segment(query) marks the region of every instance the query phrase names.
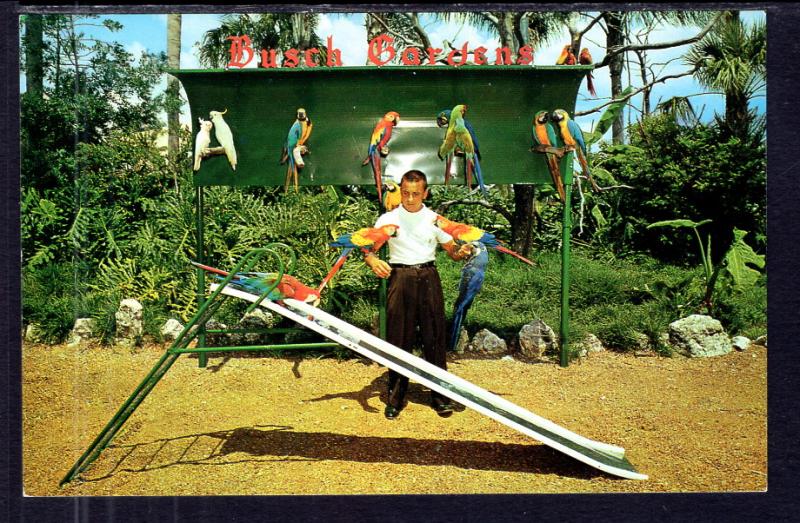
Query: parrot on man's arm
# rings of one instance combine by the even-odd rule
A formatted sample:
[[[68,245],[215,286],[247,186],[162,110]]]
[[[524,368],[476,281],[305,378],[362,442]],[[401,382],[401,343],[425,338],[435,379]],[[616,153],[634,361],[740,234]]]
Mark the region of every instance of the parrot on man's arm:
[[[273,301],[280,301],[287,298],[305,302],[315,307],[320,303],[320,292],[305,285],[294,277],[284,273],[278,283],[269,293],[267,298]],[[274,285],[278,277],[277,273],[245,272],[235,274],[229,283],[233,287],[254,294],[261,295]],[[230,274],[219,269],[191,261],[193,265],[215,274],[218,279],[222,280]]]
[[[322,281],[317,289],[320,293],[328,282],[338,271],[342,266],[351,252],[355,249],[361,249],[363,253],[372,252],[376,252],[392,237],[396,236],[400,226],[389,224],[376,228],[363,228],[351,233],[342,235],[335,241],[330,243],[329,246],[343,248],[342,252],[334,264],[329,272]]]
[[[381,173],[381,155],[386,153],[386,148],[391,137],[393,129],[400,120],[400,116],[397,112],[391,111],[386,113],[380,121],[376,125],[371,136],[367,156],[362,163],[362,165],[370,164],[374,175],[379,200],[382,201]]]
[[[481,289],[484,281],[485,273],[489,261],[488,252],[485,245],[480,242],[471,242],[472,252],[461,272],[458,296],[454,305],[454,311],[451,332],[449,350],[454,351],[459,339],[461,328],[466,315],[476,296]]]
[[[438,214],[435,220],[435,225],[450,235],[456,240],[466,243],[477,241],[499,252],[513,256],[527,264],[534,266],[533,262],[504,246],[493,234],[473,226],[453,221],[446,218]]]
[[[552,113],[551,118],[559,127],[562,140],[565,145],[572,146],[575,150],[582,168],[584,175],[587,177],[595,191],[601,190],[592,177],[590,172],[586,155],[587,150],[584,138],[581,130],[577,123],[570,119],[568,113],[562,109],[557,109]]]
[[[556,143],[556,136],[554,131],[551,126],[547,124],[548,119],[548,115],[547,111],[540,111],[536,113],[533,121],[532,136],[535,143],[541,145],[555,147]],[[566,201],[565,190],[556,156],[550,153],[546,153],[546,161],[550,172],[559,195],[562,201]]]

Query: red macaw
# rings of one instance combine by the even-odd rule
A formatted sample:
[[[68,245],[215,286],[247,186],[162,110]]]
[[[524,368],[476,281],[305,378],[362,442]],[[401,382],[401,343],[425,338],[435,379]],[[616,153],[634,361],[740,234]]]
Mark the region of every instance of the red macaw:
[[[574,121],[570,119],[568,113],[562,109],[557,109],[551,114],[551,119],[558,124],[562,140],[565,145],[572,146],[575,150],[582,168],[584,175],[587,177],[595,191],[601,191],[592,177],[589,168],[586,156],[587,150],[584,138],[581,129]]]
[[[328,245],[343,248],[343,251],[329,272],[322,281],[317,290],[321,292],[328,282],[338,271],[344,263],[352,250],[357,248],[366,253],[371,251],[376,252],[392,237],[396,236],[399,226],[391,224],[376,228],[362,228],[352,233],[344,234]]]
[[[434,224],[457,240],[466,243],[478,241],[487,247],[512,256],[532,266],[535,264],[526,258],[504,246],[493,234],[473,226],[449,220],[438,214]]]
[[[572,49],[571,44],[567,44],[563,49],[556,62],[556,65],[576,65],[577,61]]]
[[[591,55],[588,48],[583,48],[579,55],[579,63],[583,65],[591,65],[593,62]],[[593,81],[593,77],[590,71],[587,74],[587,87],[591,95],[595,97],[597,96],[594,86]]]
[[[283,274],[278,285],[268,293],[267,298],[274,301],[280,301],[287,298],[294,299],[308,303],[317,308],[320,302],[320,292],[305,285],[294,277],[287,274]],[[277,273],[246,272],[235,274],[229,285],[254,294],[262,294],[275,284]],[[220,280],[228,276],[228,272],[192,261],[193,265],[215,274]]]
[[[548,119],[548,114],[546,110],[537,112],[533,121],[532,136],[535,143],[541,145],[554,147],[556,142],[556,136],[552,127],[547,123]],[[545,159],[557,190],[562,201],[566,201],[564,184],[563,183],[558,162],[554,154],[546,153]]]
[[[379,201],[382,201],[381,184],[381,154],[388,154],[386,147],[391,137],[392,131],[399,121],[400,116],[396,111],[391,111],[386,113],[380,121],[376,125],[373,131],[371,138],[367,156],[361,164],[364,165],[371,164],[376,183]]]

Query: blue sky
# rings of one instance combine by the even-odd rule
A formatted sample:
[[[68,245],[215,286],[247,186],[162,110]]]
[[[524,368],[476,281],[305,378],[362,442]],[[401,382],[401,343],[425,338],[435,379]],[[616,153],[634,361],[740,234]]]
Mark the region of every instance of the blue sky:
[[[166,48],[166,14],[140,14],[136,15],[103,15],[102,18],[111,18],[123,24],[123,30],[113,33],[103,28],[87,28],[86,32],[97,38],[118,41],[137,57],[142,51],[163,52]],[[363,14],[328,14],[321,14],[317,35],[323,40],[332,35],[336,47],[340,49],[344,66],[365,66],[367,49]],[[689,76],[655,86],[651,99],[652,105],[676,95],[694,95],[691,99],[696,109],[707,122],[714,114],[724,111],[724,98],[719,94],[701,94],[705,91]],[[445,38],[459,48],[466,40],[472,49],[481,45],[491,50],[499,46],[498,40],[488,33],[454,20],[445,23],[423,16],[421,22],[428,32],[432,43],[439,47]],[[218,26],[221,14],[183,14],[182,21],[181,69],[201,68],[197,57],[197,45],[205,31]],[[587,111],[610,97],[610,84],[607,67],[594,73],[598,99],[590,99],[584,83],[578,96],[577,111]],[[686,70],[680,59],[689,46],[647,52],[651,62],[664,64],[663,74],[674,74]],[[535,65],[550,65],[554,63],[561,49],[570,40],[566,27],[559,37],[553,39],[551,44],[535,50]],[[649,35],[652,42],[680,40],[696,34],[700,29],[666,26]],[[583,42],[596,60],[602,59],[605,36],[598,24],[584,36]],[[576,119],[583,129],[588,131],[599,116],[599,112]],[[764,11],[742,12],[743,19],[747,22],[766,19]],[[766,110],[766,95],[755,98],[752,104],[762,112]],[[637,68],[630,71],[631,83],[640,85]],[[586,19],[580,19],[576,24],[579,28],[586,24]],[[190,123],[187,109],[181,120]],[[637,96],[633,102],[640,107],[641,101]],[[624,82],[629,78],[627,69]],[[24,78],[20,79],[24,90]]]

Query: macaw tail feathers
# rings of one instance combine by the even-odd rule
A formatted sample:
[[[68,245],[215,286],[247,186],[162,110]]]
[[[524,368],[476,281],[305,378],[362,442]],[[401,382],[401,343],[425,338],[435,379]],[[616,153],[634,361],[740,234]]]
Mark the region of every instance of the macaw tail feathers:
[[[547,155],[547,160],[549,169],[560,198],[562,202],[566,202],[565,190],[558,163],[554,155]]]
[[[448,349],[449,351],[454,352],[458,343],[460,335],[463,319],[466,311],[462,310],[458,310],[454,315],[453,322],[451,330],[450,343]]]
[[[449,184],[450,173],[451,167],[452,155],[447,155],[445,158],[445,171],[444,175],[445,185]]]
[[[226,277],[229,273],[225,271],[209,266],[201,264],[190,259],[190,263],[195,266],[204,270]]]
[[[466,182],[468,189],[472,190],[472,175],[474,171],[474,158],[475,157],[471,158],[467,157],[465,163],[465,174]]]
[[[587,160],[581,149],[577,147],[576,152],[584,174],[587,178],[593,187],[594,191],[599,192],[601,189],[596,183],[591,175]]]
[[[481,168],[478,156],[476,152],[474,159],[474,166],[475,176],[484,197],[484,198],[488,198],[488,191],[486,187],[484,182]]]
[[[345,248],[340,256],[334,264],[328,274],[325,276],[316,291],[321,293],[321,292],[327,284],[340,269],[342,267],[350,253],[354,249],[350,248]]]
[[[382,195],[381,170],[381,165],[380,154],[377,150],[370,156],[372,168],[374,176],[379,202],[383,202]]]
[[[587,73],[587,86],[588,90],[591,95],[592,96],[596,98],[597,94],[595,90],[593,81],[593,77],[591,73]]]
[[[528,259],[517,253],[501,245],[496,245],[498,246],[494,246],[494,249],[502,253],[510,255],[514,257],[531,266],[534,266],[534,263]]]

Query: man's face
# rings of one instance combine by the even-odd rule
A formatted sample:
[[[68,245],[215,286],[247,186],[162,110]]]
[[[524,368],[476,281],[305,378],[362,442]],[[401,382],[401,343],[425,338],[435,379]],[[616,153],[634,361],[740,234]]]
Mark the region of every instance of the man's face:
[[[422,208],[423,200],[427,197],[428,193],[427,186],[426,188],[424,182],[420,181],[411,182],[407,181],[403,181],[400,187],[403,207],[409,212],[417,212]]]

